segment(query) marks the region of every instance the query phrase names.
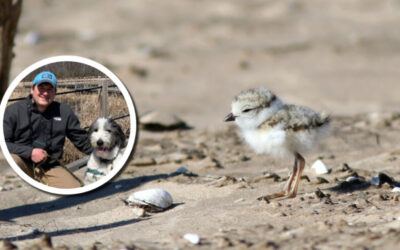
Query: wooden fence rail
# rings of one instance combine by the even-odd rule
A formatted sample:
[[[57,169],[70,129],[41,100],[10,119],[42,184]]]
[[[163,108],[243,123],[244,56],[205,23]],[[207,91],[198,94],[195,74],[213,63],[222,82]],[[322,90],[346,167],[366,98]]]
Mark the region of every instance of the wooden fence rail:
[[[58,93],[55,95],[61,95],[73,93],[80,92],[93,92],[93,90],[100,89],[103,87],[90,87],[92,88],[88,88],[76,90],[63,92]],[[12,102],[26,99],[26,97],[22,97],[20,98],[16,98],[10,99],[7,101]]]

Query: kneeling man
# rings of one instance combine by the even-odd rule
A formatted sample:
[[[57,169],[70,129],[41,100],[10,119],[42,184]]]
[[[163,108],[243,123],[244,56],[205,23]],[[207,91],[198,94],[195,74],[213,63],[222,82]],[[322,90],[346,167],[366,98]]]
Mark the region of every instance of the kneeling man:
[[[4,133],[7,146],[16,164],[29,176],[40,182],[53,187],[62,188],[74,188],[82,186],[82,182],[72,173],[58,162],[62,158],[63,150],[66,136],[82,153],[89,154],[93,151],[88,139],[87,132],[80,127],[80,123],[73,111],[68,105],[54,101],[57,88],[57,80],[55,74],[45,71],[40,73],[35,77],[28,97],[7,107],[4,116]]]

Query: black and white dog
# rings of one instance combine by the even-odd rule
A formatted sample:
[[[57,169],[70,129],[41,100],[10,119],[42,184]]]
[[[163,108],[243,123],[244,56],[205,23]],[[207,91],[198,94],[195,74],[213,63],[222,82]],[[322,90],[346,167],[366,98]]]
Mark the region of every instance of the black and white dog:
[[[93,151],[90,156],[87,165],[87,169],[84,180],[85,184],[89,184],[94,182],[107,175],[122,158],[123,150],[126,146],[126,137],[121,128],[115,121],[107,118],[99,118],[89,127],[88,136],[93,149]]]

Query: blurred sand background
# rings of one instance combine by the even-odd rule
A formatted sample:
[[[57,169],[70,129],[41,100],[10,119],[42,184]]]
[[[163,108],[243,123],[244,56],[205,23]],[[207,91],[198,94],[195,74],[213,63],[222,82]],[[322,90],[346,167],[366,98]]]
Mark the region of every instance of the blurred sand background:
[[[36,190],[17,178],[7,163],[2,163],[0,184],[5,190],[0,195],[0,238],[10,240],[22,248],[35,243],[43,232],[50,234],[54,245],[113,248],[133,245],[143,248],[169,249],[182,248],[264,248],[299,249],[308,248],[389,249],[400,244],[400,212],[398,198],[388,185],[341,193],[329,191],[331,202],[314,194],[315,190],[333,186],[354,172],[368,180],[382,171],[399,180],[400,134],[400,69],[400,1],[390,0],[287,1],[235,0],[137,1],[83,1],[25,0],[15,43],[11,80],[28,66],[41,59],[59,55],[77,55],[90,58],[108,67],[124,82],[134,99],[139,115],[154,110],[176,114],[194,128],[181,132],[150,132],[141,130],[135,158],[117,180],[96,192],[76,197],[56,197]],[[272,171],[284,179],[293,160],[279,161],[263,155],[256,155],[243,143],[236,128],[221,121],[230,110],[231,99],[240,91],[251,87],[266,87],[272,90],[285,102],[305,105],[319,111],[325,110],[333,116],[333,133],[322,149],[305,157],[309,166],[321,156],[332,173],[323,176],[329,183],[322,183],[308,166],[305,173],[311,181],[302,180],[298,198],[268,203],[256,201],[257,197],[280,190],[285,182],[266,179],[264,171]],[[134,191],[161,186],[169,191],[178,205],[167,211],[139,219],[121,200]],[[182,239],[182,235],[189,232],[198,233],[202,238],[202,244],[194,246]],[[198,176],[167,176],[183,165]],[[153,158],[154,163],[144,168],[135,163]],[[354,171],[343,169],[343,163],[347,163]],[[115,189],[116,183],[123,187]]]

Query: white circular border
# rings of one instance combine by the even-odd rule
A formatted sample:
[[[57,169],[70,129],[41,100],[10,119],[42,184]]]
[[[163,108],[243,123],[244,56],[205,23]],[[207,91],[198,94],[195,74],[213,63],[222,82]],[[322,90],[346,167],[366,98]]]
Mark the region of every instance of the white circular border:
[[[129,93],[125,86],[115,74],[102,65],[92,60],[83,57],[67,55],[62,56],[57,56],[44,59],[33,64],[21,72],[11,83],[3,97],[0,107],[0,145],[3,153],[7,161],[18,175],[31,185],[43,191],[54,194],[63,195],[72,195],[79,194],[91,191],[101,186],[116,176],[123,167],[127,161],[134,148],[136,140],[137,124],[137,119],[135,106]],[[129,109],[130,121],[130,136],[119,166],[114,167],[110,173],[100,180],[85,186],[77,188],[67,189],[57,188],[48,186],[36,181],[27,175],[14,161],[5,142],[3,123],[5,110],[9,99],[13,91],[26,76],[35,70],[41,67],[52,63],[65,62],[63,61],[82,63],[93,67],[105,74],[108,77],[116,84],[122,93]]]

